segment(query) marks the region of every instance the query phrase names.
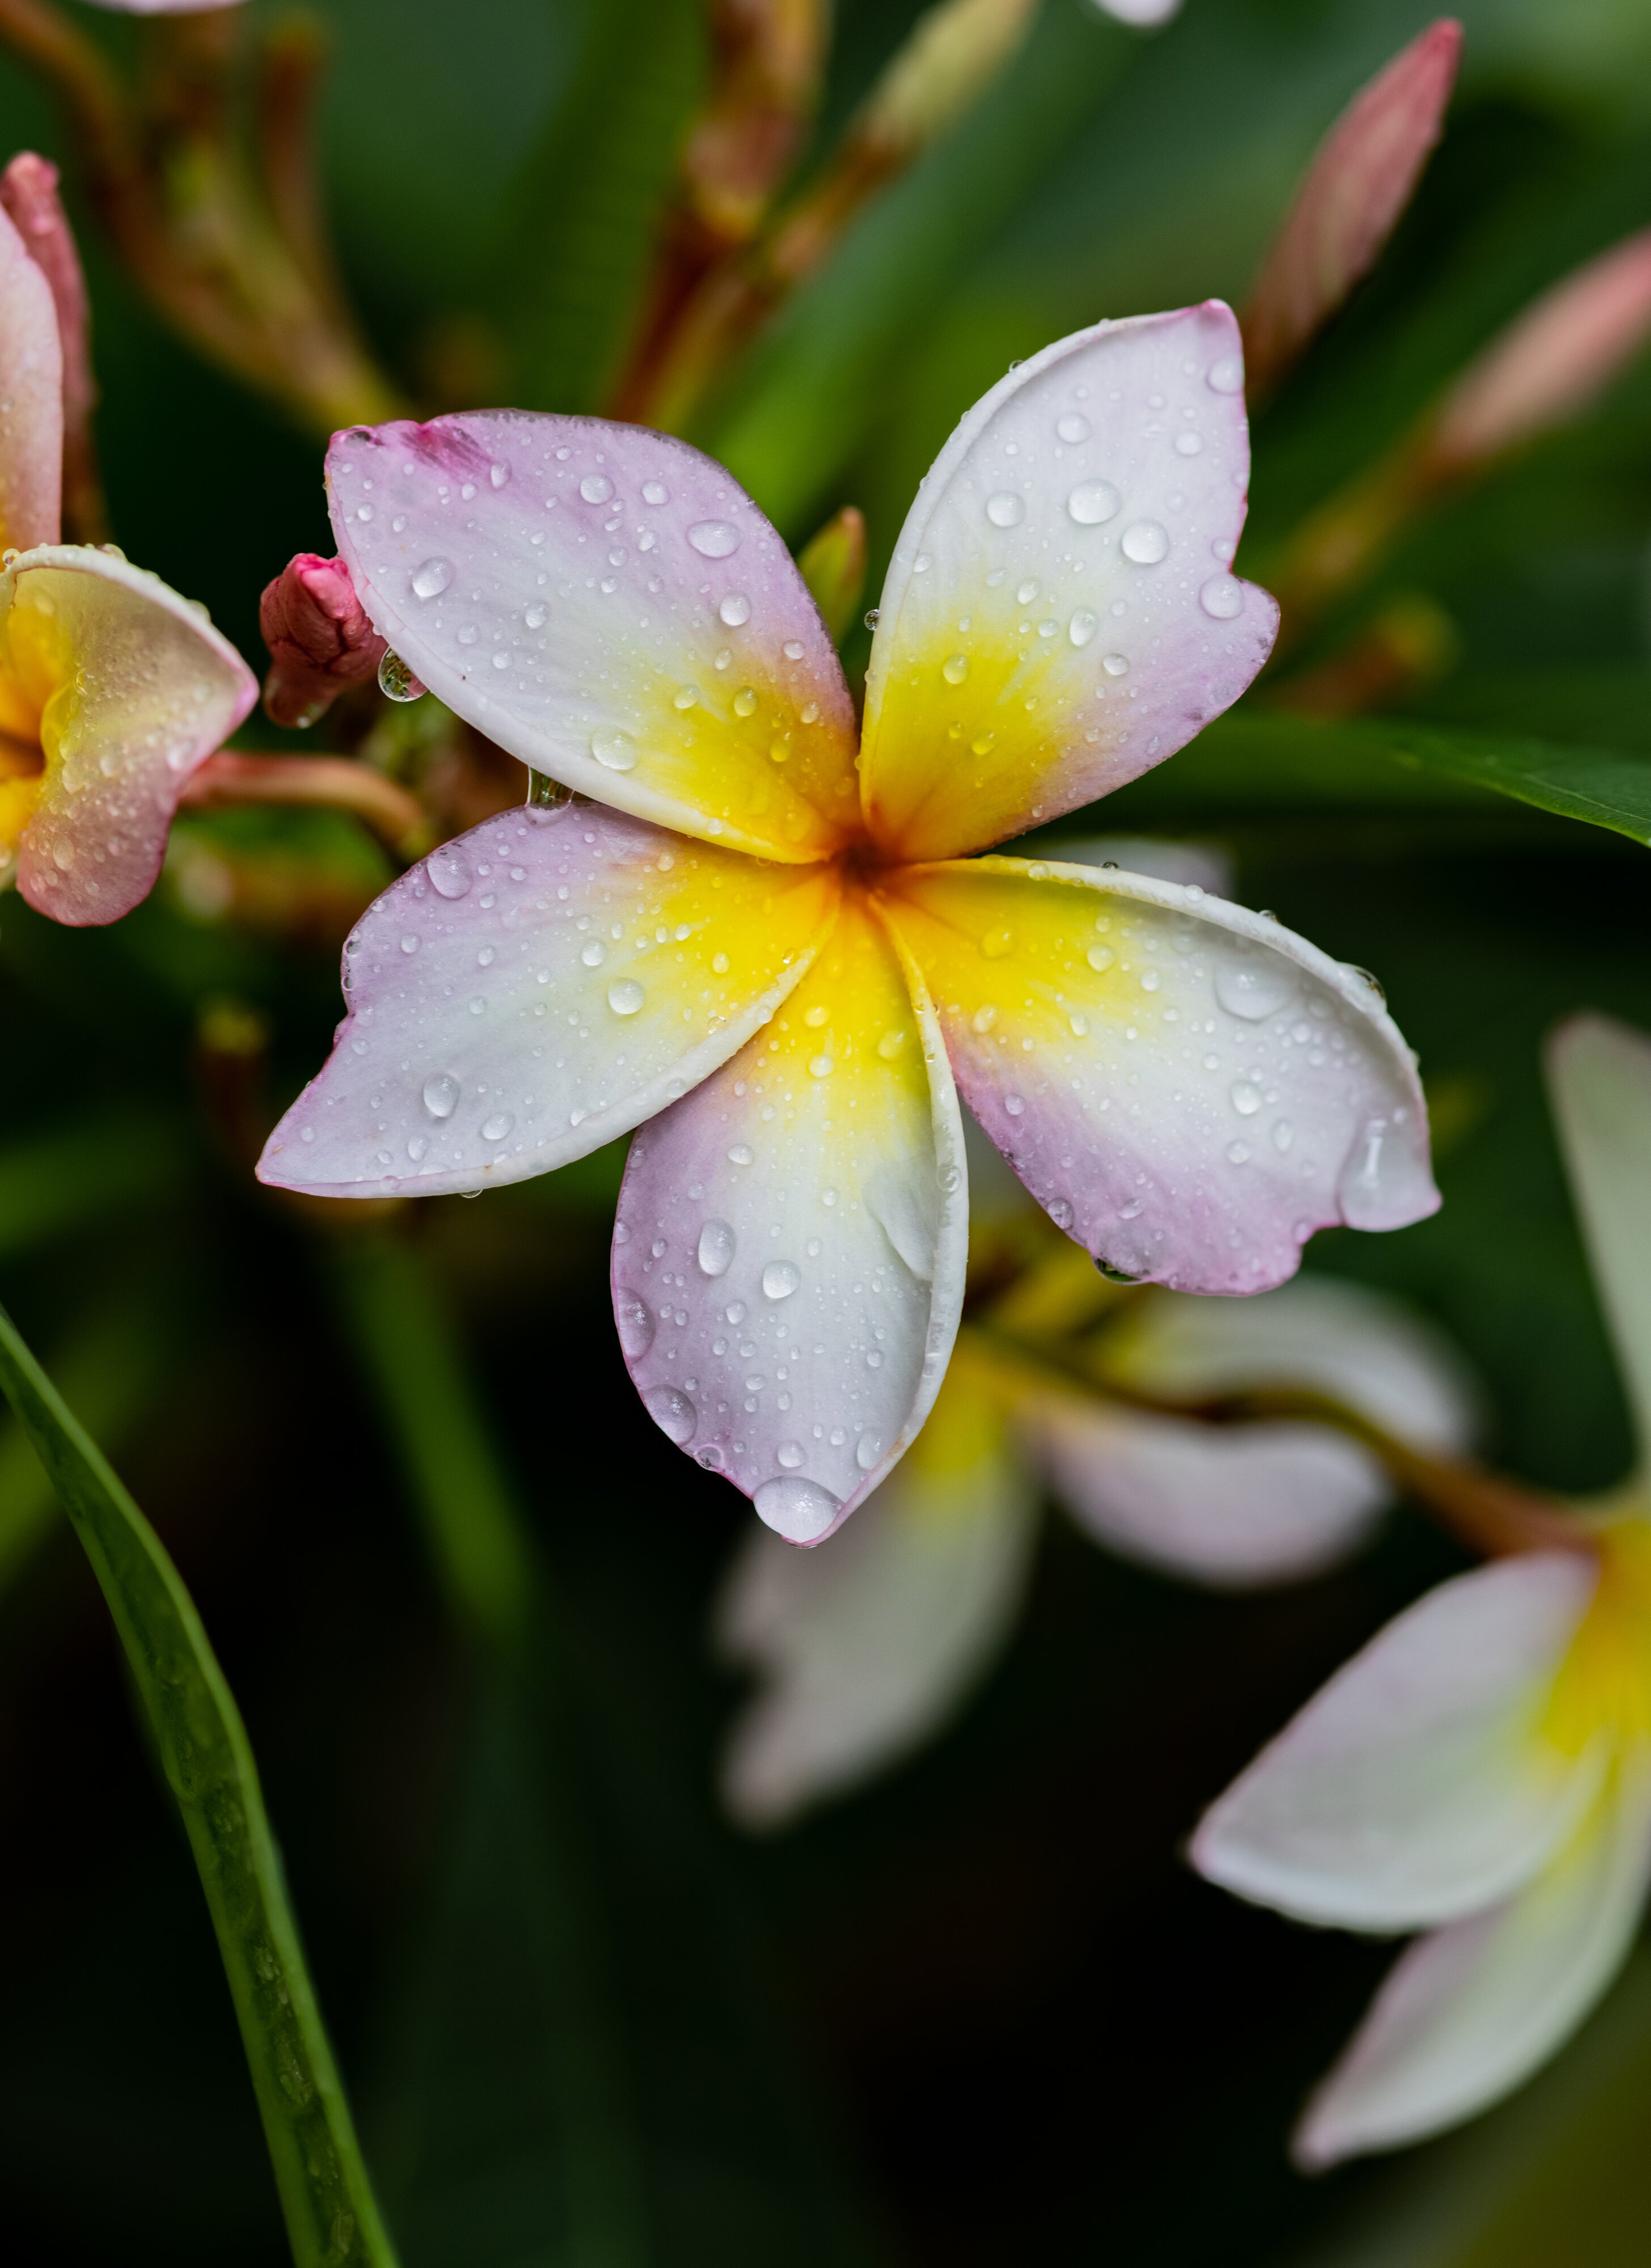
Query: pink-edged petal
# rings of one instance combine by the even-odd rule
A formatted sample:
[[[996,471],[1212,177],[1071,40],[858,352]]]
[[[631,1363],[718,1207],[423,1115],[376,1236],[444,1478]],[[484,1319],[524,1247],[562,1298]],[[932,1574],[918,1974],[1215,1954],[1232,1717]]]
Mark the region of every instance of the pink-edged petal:
[[[1238,1589],[1307,1578],[1337,1563],[1364,1542],[1392,1491],[1378,1464],[1359,1445],[1323,1426],[1284,1422],[1220,1429],[1183,1419],[1052,1395],[1029,1403],[1021,1414],[1021,1425],[1057,1498],[1091,1536],[1125,1557],[1216,1588]]]
[[[959,1109],[929,1002],[873,913],[851,896],[829,939],[761,1037],[635,1138],[622,1192],[614,1248],[614,1292],[622,1342],[645,1408],[674,1441],[753,1497],[763,1521],[792,1543],[814,1545],[829,1535],[892,1468],[921,1427],[944,1375],[961,1308],[967,1240],[967,1187]]]
[[[56,312],[50,286],[9,215],[0,209],[0,544],[15,550],[55,542],[59,534],[63,431],[63,364]]]
[[[337,1197],[468,1190],[529,1177],[585,1155],[678,1098],[741,1048],[791,989],[830,925],[838,888],[833,869],[778,865],[689,840],[578,800],[557,809],[523,808],[487,821],[402,876],[369,909],[346,945],[343,971],[349,1009],[330,1060],[276,1128],[258,1169],[265,1182]]]
[[[1475,1397],[1460,1355],[1445,1336],[1402,1302],[1360,1285],[1312,1274],[1244,1301],[1209,1301],[1152,1292],[1132,1300],[1107,1335],[1102,1350],[1109,1376],[1119,1384],[1163,1399],[1194,1401],[1271,1388],[1314,1390],[1329,1395],[1413,1447],[1452,1454],[1466,1449],[1474,1428]]]
[[[1651,1455],[1651,1038],[1608,1018],[1588,1014],[1567,1020],[1550,1038],[1546,1061],[1548,1085],[1574,1194],[1583,1226],[1596,1287],[1610,1326],[1615,1351],[1634,1414],[1642,1466]]]
[[[1626,1956],[1640,1918],[1651,1866],[1651,1761],[1638,1749],[1628,1756],[1572,1840],[1521,1894],[1419,1940],[1395,1964],[1350,2047],[1314,2095],[1294,2139],[1297,2161],[1315,2171],[1353,2155],[1411,2143],[1468,2119],[1513,2091],[1561,2045],[1597,2001]]]
[[[177,801],[193,773],[239,725],[256,698],[256,684],[235,650],[195,607],[156,578],[108,552],[84,546],[52,546],[24,553],[0,576],[0,666],[10,697],[31,712],[46,763],[37,799],[18,849],[18,886],[36,909],[67,925],[97,925],[117,919],[147,895],[158,873]]]
[[[868,826],[891,857],[944,858],[991,843],[1109,792],[1169,755],[1242,694],[1270,652],[1279,621],[1275,601],[1230,572],[1244,517],[1249,461],[1240,339],[1230,309],[1215,302],[1171,313],[1102,324],[1050,346],[1013,371],[967,414],[925,479],[904,525],[884,585],[867,682],[861,790]]]
[[[981,1123],[1054,1220],[1117,1272],[1196,1292],[1263,1292],[1294,1273],[1302,1241],[1322,1226],[1385,1230],[1426,1217],[1439,1204],[1428,1167],[1426,1116],[1413,1060],[1372,983],[1265,917],[1186,887],[1127,874],[992,858],[896,871],[885,879],[890,909],[934,999],[961,1091]]]
[[[1205,1815],[1190,1847],[1199,1871],[1241,1896],[1307,1920],[1377,1932],[1399,1931],[1455,1920],[1517,1890],[1544,1866],[1574,1830],[1599,1787],[1607,1758],[1597,1742],[1576,1754],[1545,1737],[1544,1719],[1559,1670],[1597,1586],[1597,1567],[1581,1554],[1544,1553],[1502,1560],[1439,1586],[1397,1618],[1341,1669]]]
[[[237,0],[87,0],[89,4],[111,11],[151,15],[170,13],[204,13],[207,8],[237,4]]]
[[[1438,142],[1460,60],[1463,30],[1454,19],[1440,19],[1423,31],[1356,95],[1323,142],[1257,280],[1242,319],[1252,394],[1272,387],[1375,262],[1412,196],[1426,159]]]
[[[824,1797],[848,1789],[923,1745],[953,1713],[1004,1642],[1021,1603],[1036,1529],[1036,1491],[1009,1437],[996,1394],[961,1345],[926,1424],[901,1463],[866,1502],[851,1527],[821,1551],[800,1552],[760,1525],[750,1534],[735,1563],[717,1616],[724,1654],[756,1673],[760,1689],[733,1728],[722,1772],[725,1801],[748,1827],[776,1827]]]
[[[336,435],[327,460],[332,516],[341,550],[376,630],[442,701],[527,764],[611,806],[682,832],[787,861],[822,858],[837,849],[856,821],[853,709],[837,658],[817,608],[779,535],[727,472],[668,435],[594,419],[490,410]]]

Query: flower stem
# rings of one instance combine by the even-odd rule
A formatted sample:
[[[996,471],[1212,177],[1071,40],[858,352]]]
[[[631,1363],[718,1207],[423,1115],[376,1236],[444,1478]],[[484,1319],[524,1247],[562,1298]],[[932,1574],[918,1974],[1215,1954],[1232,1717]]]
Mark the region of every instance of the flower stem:
[[[195,770],[179,801],[184,807],[217,809],[248,805],[284,805],[332,808],[365,820],[398,855],[411,858],[427,847],[428,821],[416,797],[370,765],[350,757],[250,754],[220,749]]]

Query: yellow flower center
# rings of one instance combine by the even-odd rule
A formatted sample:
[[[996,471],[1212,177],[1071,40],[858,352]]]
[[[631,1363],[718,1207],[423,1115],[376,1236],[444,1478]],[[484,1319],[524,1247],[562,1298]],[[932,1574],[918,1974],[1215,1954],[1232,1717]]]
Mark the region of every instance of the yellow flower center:
[[[1651,1739],[1651,1517],[1638,1514],[1616,1521],[1599,1535],[1601,1570],[1597,1588],[1553,1684],[1542,1728],[1546,1738],[1568,1755],[1577,1755],[1606,1727],[1620,1740]]]

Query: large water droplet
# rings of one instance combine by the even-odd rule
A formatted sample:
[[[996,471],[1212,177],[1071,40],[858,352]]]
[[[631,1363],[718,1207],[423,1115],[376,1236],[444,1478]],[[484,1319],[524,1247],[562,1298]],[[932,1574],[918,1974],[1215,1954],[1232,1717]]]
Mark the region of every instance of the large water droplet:
[[[443,899],[456,900],[467,895],[473,885],[473,873],[468,859],[457,844],[447,844],[431,853],[426,860],[426,873],[431,887]]]
[[[1151,520],[1143,520],[1131,525],[1123,534],[1120,547],[1124,556],[1138,564],[1157,564],[1164,559],[1169,549],[1169,539],[1167,532],[1160,523]]]
[[[1260,1089],[1250,1080],[1240,1079],[1234,1082],[1229,1090],[1230,1100],[1235,1109],[1242,1116],[1253,1116],[1262,1106],[1263,1097]]]
[[[1223,958],[1216,968],[1214,984],[1217,1000],[1227,1012],[1245,1020],[1260,1021],[1280,1010],[1294,995],[1298,981],[1294,969],[1279,956],[1259,950],[1247,954],[1238,947]]]
[[[942,675],[948,684],[956,685],[962,683],[968,674],[969,660],[967,655],[958,652],[948,657],[942,666]]]
[[[504,1141],[514,1126],[514,1116],[507,1112],[495,1112],[483,1124],[480,1130],[482,1139],[490,1143]]]
[[[1025,499],[1014,491],[1001,491],[989,497],[984,507],[987,519],[996,527],[1005,529],[1019,525],[1025,516]]]
[[[732,1263],[736,1249],[735,1231],[726,1220],[714,1219],[706,1221],[701,1229],[697,1249],[697,1264],[707,1278],[718,1278],[725,1273]]]
[[[425,1081],[422,1090],[424,1106],[432,1117],[441,1121],[449,1118],[456,1108],[461,1092],[460,1080],[449,1074],[432,1075]]]
[[[455,571],[453,563],[445,557],[434,556],[425,561],[413,571],[410,580],[413,593],[422,600],[427,600],[439,595],[450,585]]]
[[[1093,429],[1087,418],[1080,413],[1068,412],[1058,419],[1056,430],[1058,439],[1068,446],[1077,446],[1090,437]]]
[[[637,1293],[621,1291],[615,1294],[615,1310],[617,1330],[623,1351],[629,1359],[637,1360],[649,1351],[656,1334],[657,1319],[646,1303]]]
[[[1088,947],[1086,957],[1089,966],[1097,972],[1103,972],[1111,967],[1115,959],[1115,954],[1110,947],[1098,944]]]
[[[800,1270],[792,1261],[770,1261],[763,1269],[761,1280],[763,1294],[770,1301],[779,1301],[792,1295],[801,1284]]]
[[[377,680],[380,691],[390,700],[402,703],[413,702],[422,697],[427,689],[400,655],[387,648],[378,662]]]
[[[1221,394],[1231,395],[1242,391],[1244,375],[1242,357],[1236,354],[1220,357],[1209,369],[1206,381],[1211,389]]]
[[[874,1469],[882,1457],[884,1447],[883,1437],[876,1432],[867,1431],[860,1435],[856,1444],[855,1455],[856,1463],[861,1471],[869,1471]]]
[[[597,761],[611,770],[624,772],[635,768],[638,753],[637,743],[630,734],[617,727],[596,729],[589,737],[592,752]]]
[[[687,541],[697,552],[707,558],[719,559],[731,556],[738,548],[741,541],[740,531],[730,522],[711,519],[695,523],[687,530]]]
[[[692,1438],[697,1424],[697,1412],[692,1400],[679,1388],[670,1385],[659,1385],[646,1391],[642,1397],[645,1409],[673,1443],[680,1447],[686,1445]]]
[[[645,998],[645,988],[633,979],[621,979],[609,985],[608,995],[608,1005],[613,1012],[622,1017],[632,1016],[638,1012],[644,1005]]]
[[[1077,648],[1082,648],[1091,642],[1097,633],[1099,626],[1098,617],[1094,612],[1087,609],[1080,609],[1072,615],[1068,627],[1068,635],[1071,644]]]
[[[1067,501],[1067,512],[1073,521],[1083,526],[1100,525],[1114,518],[1121,508],[1122,498],[1119,491],[1110,482],[1098,479],[1080,483],[1072,490]]]
[[[1200,604],[1204,611],[1213,619],[1224,621],[1236,617],[1242,610],[1243,603],[1242,585],[1238,579],[1229,575],[1219,575],[1205,582],[1199,592]]]
[[[604,475],[597,473],[585,475],[579,482],[579,494],[584,500],[592,504],[604,503],[613,496],[613,482]]]
[[[1105,673],[1109,676],[1117,678],[1127,674],[1131,666],[1127,656],[1114,652],[1103,657],[1102,666]]]
[[[606,948],[599,939],[592,939],[584,944],[580,951],[580,960],[585,966],[593,968],[601,966],[606,959]]]
[[[763,1522],[787,1540],[802,1545],[818,1541],[832,1527],[840,1508],[840,1499],[817,1483],[800,1476],[787,1475],[770,1478],[757,1488],[754,1498],[755,1507]]]
[[[669,501],[669,491],[665,484],[658,481],[651,480],[644,483],[641,491],[644,501],[651,505],[659,506]]]
[[[718,609],[719,618],[724,624],[730,627],[740,627],[749,622],[751,612],[750,600],[742,593],[732,593],[723,598]]]

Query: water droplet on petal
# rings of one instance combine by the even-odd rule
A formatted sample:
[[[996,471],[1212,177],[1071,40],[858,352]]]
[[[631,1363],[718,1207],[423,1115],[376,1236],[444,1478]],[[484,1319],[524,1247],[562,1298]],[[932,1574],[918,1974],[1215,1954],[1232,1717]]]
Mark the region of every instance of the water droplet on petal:
[[[468,859],[457,844],[447,844],[431,853],[426,860],[426,873],[431,887],[443,899],[456,900],[467,895],[473,885],[473,873]]]
[[[422,600],[427,600],[439,595],[451,585],[454,572],[453,563],[445,557],[431,556],[415,570],[410,578],[413,593]]]
[[[1242,1116],[1253,1116],[1262,1106],[1263,1098],[1260,1089],[1250,1080],[1240,1079],[1234,1082],[1229,1090],[1230,1100],[1235,1109]]]
[[[679,1388],[669,1385],[658,1385],[642,1395],[643,1406],[669,1440],[678,1447],[685,1446],[691,1439],[697,1425],[697,1412],[692,1400]]]
[[[873,1470],[881,1459],[884,1448],[883,1437],[873,1432],[866,1432],[859,1436],[855,1451],[855,1462],[861,1471]]]
[[[1131,525],[1123,534],[1120,547],[1124,556],[1138,564],[1157,564],[1165,558],[1170,547],[1168,533],[1160,523],[1151,520],[1143,520]]]
[[[492,1115],[483,1123],[480,1130],[482,1138],[490,1143],[503,1141],[511,1131],[514,1124],[513,1116],[507,1112],[498,1112]]]
[[[1175,444],[1176,453],[1189,458],[1201,453],[1205,446],[1202,437],[1195,431],[1186,431],[1177,436]]]
[[[1280,1118],[1273,1123],[1271,1137],[1274,1147],[1281,1154],[1286,1153],[1292,1145],[1294,1139],[1294,1127],[1292,1122],[1286,1118]]]
[[[1019,1094],[1012,1093],[1005,1096],[1004,1106],[1006,1113],[1012,1117],[1018,1117],[1023,1114],[1026,1107],[1024,1100]]]
[[[616,1294],[615,1303],[615,1320],[622,1350],[628,1359],[638,1359],[647,1352],[656,1335],[657,1319],[646,1303],[634,1292],[622,1292]]]
[[[1294,968],[1279,955],[1259,951],[1247,954],[1236,948],[1221,960],[1216,969],[1214,987],[1219,1004],[1228,1012],[1248,1021],[1261,1021],[1286,1005],[1296,992],[1297,978]]]
[[[622,1017],[628,1017],[638,1013],[644,1005],[645,998],[645,989],[639,983],[630,979],[621,979],[609,985],[608,995],[608,1005],[613,1012]]]
[[[741,1143],[732,1146],[726,1153],[729,1162],[737,1166],[749,1166],[754,1160],[754,1152],[749,1145]]]
[[[994,526],[1004,529],[1016,526],[1023,519],[1026,509],[1024,498],[1014,491],[1001,491],[989,497],[985,505],[985,514]]]
[[[800,1286],[801,1272],[795,1264],[788,1261],[772,1261],[764,1267],[761,1280],[763,1295],[771,1301],[778,1301],[791,1296]]]
[[[1082,648],[1092,641],[1099,630],[1099,619],[1094,612],[1087,609],[1080,609],[1072,615],[1068,627],[1068,635],[1071,644],[1077,648]]]
[[[461,1097],[461,1082],[451,1074],[438,1074],[427,1079],[422,1090],[422,1098],[425,1109],[437,1120],[445,1120],[452,1116]]]
[[[948,684],[956,685],[962,683],[968,674],[969,660],[967,655],[958,652],[948,657],[942,666],[942,675]]]
[[[722,599],[718,610],[719,618],[724,624],[732,627],[742,626],[749,621],[751,614],[750,600],[742,593],[731,593]]]
[[[591,733],[590,741],[593,755],[608,770],[623,772],[635,768],[638,753],[637,743],[630,734],[619,728],[600,728]]]
[[[1070,518],[1079,525],[1092,526],[1102,524],[1115,517],[1121,508],[1122,497],[1117,489],[1109,482],[1099,479],[1078,483],[1069,494],[1066,508]]]
[[[644,482],[641,492],[643,500],[650,505],[658,506],[669,501],[669,490],[664,483],[652,480]]]
[[[734,696],[732,705],[736,714],[742,718],[754,714],[757,706],[757,696],[754,688],[748,686],[740,689]]]
[[[780,1444],[776,1453],[778,1463],[788,1470],[794,1470],[807,1461],[802,1445],[794,1441],[787,1441]]]
[[[796,1476],[780,1476],[763,1483],[755,1492],[754,1506],[763,1523],[790,1542],[805,1544],[817,1541],[832,1527],[842,1501],[816,1482]]]
[[[1238,579],[1229,575],[1220,575],[1207,580],[1199,591],[1200,605],[1206,615],[1216,620],[1230,620],[1239,615],[1243,605],[1243,588]]]
[[[695,523],[687,530],[687,539],[690,546],[704,557],[717,559],[729,556],[738,549],[741,540],[739,529],[726,521],[711,519]]]
[[[1128,657],[1115,652],[1103,656],[1102,666],[1108,675],[1116,678],[1120,677],[1128,673],[1130,666]]]
[[[1238,394],[1242,390],[1244,375],[1242,357],[1235,354],[1220,357],[1211,367],[1207,374],[1206,381],[1211,389],[1220,394],[1230,395]]]
[[[1088,947],[1086,957],[1089,966],[1097,972],[1103,972],[1113,965],[1115,955],[1113,950],[1106,946],[1098,944]]]
[[[702,1226],[697,1248],[697,1265],[706,1277],[715,1278],[726,1273],[734,1256],[736,1247],[735,1233],[731,1224],[722,1219],[709,1219]]]
[[[1068,412],[1058,419],[1056,428],[1057,435],[1060,441],[1070,446],[1076,446],[1091,437],[1092,428],[1089,420],[1080,413]]]
[[[585,966],[593,968],[601,965],[606,957],[606,948],[599,939],[592,939],[582,946],[580,952],[580,960]]]
[[[613,482],[604,475],[596,473],[585,475],[579,482],[579,494],[586,503],[598,504],[605,502],[613,496]]]
[[[379,660],[377,678],[380,691],[391,701],[405,703],[423,697],[426,688],[401,657],[387,648]]]

